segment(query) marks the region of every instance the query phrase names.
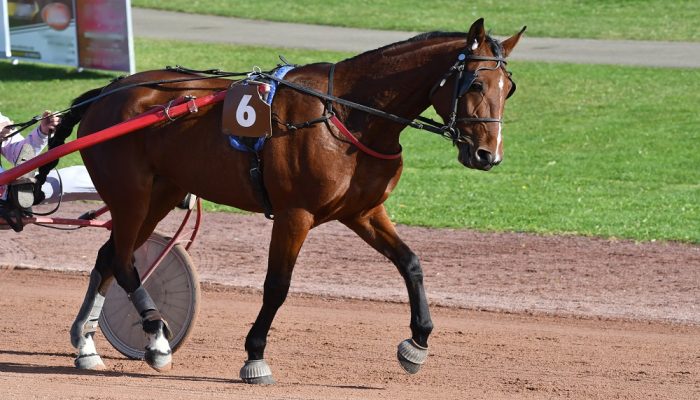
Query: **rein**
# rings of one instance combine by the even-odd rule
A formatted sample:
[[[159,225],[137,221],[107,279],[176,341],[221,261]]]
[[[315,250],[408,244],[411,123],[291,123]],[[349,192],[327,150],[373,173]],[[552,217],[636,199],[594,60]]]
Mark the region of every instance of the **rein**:
[[[457,118],[457,110],[458,102],[475,82],[479,72],[483,70],[494,70],[505,67],[506,61],[504,57],[495,57],[474,55],[462,52],[455,63],[435,86],[430,90],[430,98],[438,87],[442,87],[453,74],[457,74],[454,87],[450,118],[446,126],[430,118],[419,116],[413,120],[406,118],[332,95],[333,79],[335,64],[331,65],[329,73],[328,93],[323,93],[315,90],[263,72],[257,75],[276,82],[299,92],[313,96],[326,101],[324,115],[316,119],[297,124],[282,123],[288,128],[293,130],[310,126],[321,122],[332,121],[339,131],[363,151],[378,158],[387,159],[399,158],[401,152],[390,155],[378,153],[361,144],[349,131],[336,116],[332,109],[332,104],[336,103],[413,128],[437,134],[456,143],[461,142],[469,142],[456,127],[457,122],[476,123],[502,123],[502,118],[484,117],[469,117]],[[468,74],[464,73],[468,61],[494,61],[498,63],[493,67],[480,67]],[[510,97],[515,90],[515,85],[508,73],[512,86],[506,98]]]
[[[444,126],[433,120],[422,117],[417,118],[424,123],[405,118],[374,108],[357,103],[328,94],[320,92],[284,79],[277,78],[267,73],[260,73],[259,75],[267,79],[273,80],[279,84],[287,86],[299,92],[303,93],[331,102],[336,103],[365,112],[372,115],[384,118],[397,123],[410,126],[417,129],[424,130],[434,133],[443,135],[445,131]],[[315,123],[326,121],[335,113],[328,109],[325,116]],[[293,129],[301,124],[288,126]]]
[[[54,112],[44,117],[40,115],[34,116],[29,120],[24,122],[7,125],[6,128],[14,129],[10,134],[2,138],[4,140],[18,134],[43,119],[55,116],[61,116],[73,110],[92,103],[104,97],[118,92],[136,87],[193,81],[239,76],[249,76],[255,71],[247,72],[223,72],[217,69],[201,70],[194,70],[179,66],[172,67],[166,65],[166,70],[177,72],[206,74],[212,76],[197,76],[189,78],[166,79],[135,83],[119,87],[72,105],[64,110]],[[112,82],[123,78],[123,77],[113,79]]]
[[[272,71],[224,72],[218,69],[195,70],[177,66],[173,67],[167,66],[166,70],[185,73],[206,74],[188,78],[166,79],[135,83],[119,87],[72,105],[64,110],[53,112],[45,117],[36,116],[25,122],[8,125],[14,131],[2,139],[7,139],[19,133],[45,118],[62,115],[117,92],[137,87],[239,76],[259,76],[276,82],[299,92],[313,96],[326,101],[324,116],[298,124],[282,123],[289,129],[295,130],[330,120],[353,144],[365,152],[378,158],[391,159],[400,157],[400,153],[387,155],[376,152],[366,147],[354,137],[336,116],[332,109],[332,104],[335,103],[407,126],[437,134],[456,143],[461,142],[468,142],[455,126],[458,122],[481,123],[502,122],[502,118],[482,117],[471,117],[457,118],[457,108],[458,102],[474,83],[480,70],[496,70],[506,64],[506,60],[501,57],[478,56],[462,52],[455,63],[430,91],[430,98],[438,87],[442,87],[453,74],[457,74],[453,95],[450,119],[446,125],[426,117],[419,116],[415,119],[409,119],[332,95],[333,79],[335,64],[331,65],[329,76],[329,93],[323,93],[272,75]],[[496,67],[480,67],[471,73],[465,75],[466,64],[470,61],[497,61]],[[508,74],[512,87],[506,98],[510,97],[515,90],[515,84]]]

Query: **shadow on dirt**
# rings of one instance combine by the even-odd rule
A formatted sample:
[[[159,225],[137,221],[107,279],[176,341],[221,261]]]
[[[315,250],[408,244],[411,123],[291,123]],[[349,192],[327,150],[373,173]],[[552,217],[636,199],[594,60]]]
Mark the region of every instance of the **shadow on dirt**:
[[[220,383],[247,385],[241,380],[209,377],[195,376],[162,375],[155,372],[151,374],[122,372],[118,371],[100,371],[80,370],[74,367],[62,366],[52,366],[32,364],[10,363],[6,363],[0,362],[0,372],[6,373],[29,374],[64,375],[89,376],[120,377],[129,377],[134,378],[172,380],[185,381]],[[358,390],[366,390],[381,391],[386,389],[379,387],[348,385],[297,384],[291,384],[294,386],[308,386]],[[49,356],[69,357],[72,359],[73,355],[68,353],[37,353],[10,351],[0,350],[0,354],[40,355]]]

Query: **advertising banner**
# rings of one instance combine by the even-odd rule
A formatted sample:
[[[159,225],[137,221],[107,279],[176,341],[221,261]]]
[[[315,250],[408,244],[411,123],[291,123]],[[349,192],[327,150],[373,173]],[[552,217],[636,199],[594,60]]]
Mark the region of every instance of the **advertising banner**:
[[[6,1],[0,1],[0,57],[10,57],[11,54],[10,49],[9,25],[7,5]]]
[[[130,7],[130,1],[100,0],[79,0],[76,5],[79,66],[87,68],[125,71],[131,73],[135,72],[133,50],[132,29]]]
[[[0,0],[0,29],[0,47],[0,57],[4,56],[24,60],[94,69],[135,72],[130,0]]]
[[[78,66],[76,29],[75,25],[73,0],[9,0],[7,4],[9,21],[11,54],[13,58],[23,59],[61,65]]]

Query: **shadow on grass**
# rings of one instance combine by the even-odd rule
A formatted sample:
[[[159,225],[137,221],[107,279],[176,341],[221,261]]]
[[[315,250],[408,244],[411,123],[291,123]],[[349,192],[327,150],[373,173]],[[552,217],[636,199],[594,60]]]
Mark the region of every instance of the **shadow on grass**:
[[[0,62],[0,76],[4,82],[14,82],[43,81],[67,79],[75,80],[78,79],[101,79],[110,80],[119,75],[118,73],[87,70],[79,72],[75,68],[50,66],[42,64],[24,63],[20,62],[20,65],[13,65],[9,62]]]

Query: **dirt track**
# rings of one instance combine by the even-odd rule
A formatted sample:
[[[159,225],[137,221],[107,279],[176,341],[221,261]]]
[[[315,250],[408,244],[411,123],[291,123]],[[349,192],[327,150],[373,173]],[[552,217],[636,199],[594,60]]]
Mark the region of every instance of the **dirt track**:
[[[0,264],[78,270],[71,273],[3,267],[0,272],[0,398],[97,398],[136,399],[159,396],[194,399],[233,398],[365,399],[370,398],[632,398],[700,399],[700,247],[690,245],[628,242],[572,237],[545,237],[517,234],[482,234],[469,231],[399,227],[399,232],[422,258],[436,328],[431,340],[431,357],[418,376],[405,376],[395,360],[395,346],[409,335],[407,305],[401,280],[391,266],[340,224],[321,227],[310,235],[299,259],[291,295],[272,327],[267,356],[279,385],[272,387],[249,387],[236,378],[245,356],[242,341],[259,308],[270,223],[260,217],[225,214],[206,214],[203,231],[191,252],[203,279],[227,284],[205,285],[200,316],[191,340],[175,355],[175,368],[161,376],[141,362],[124,359],[100,337],[97,342],[109,369],[102,374],[74,371],[67,330],[80,304],[95,253],[107,233],[89,229],[67,233],[27,226],[25,233],[0,232]],[[81,213],[88,205],[77,203],[64,208],[68,215]]]

